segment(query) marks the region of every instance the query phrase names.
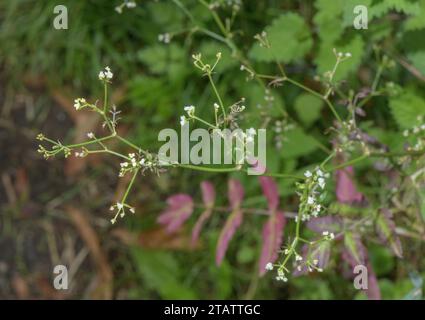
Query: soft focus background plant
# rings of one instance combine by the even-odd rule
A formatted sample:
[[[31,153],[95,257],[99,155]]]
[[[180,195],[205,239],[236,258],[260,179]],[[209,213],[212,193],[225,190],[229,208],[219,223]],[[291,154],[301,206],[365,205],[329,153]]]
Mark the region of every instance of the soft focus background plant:
[[[357,139],[366,143],[366,149],[374,148],[394,153],[403,153],[406,146],[420,143],[425,108],[423,86],[425,79],[425,2],[402,0],[380,1],[365,0],[267,1],[139,1],[136,8],[115,12],[121,1],[62,1],[69,11],[69,31],[54,30],[52,26],[54,1],[17,0],[0,2],[0,101],[1,105],[0,140],[1,191],[0,196],[0,296],[7,297],[82,298],[174,298],[355,299],[367,297],[353,288],[348,265],[359,260],[372,265],[382,298],[421,298],[424,261],[425,217],[423,157],[365,157],[329,180],[326,202],[328,213],[335,219],[362,221],[372,217],[371,222],[354,226],[354,230],[343,230],[343,238],[331,244],[329,262],[324,271],[291,278],[288,283],[277,282],[269,275],[259,278],[258,265],[263,239],[264,215],[248,215],[234,235],[220,266],[216,267],[216,245],[229,211],[213,212],[202,230],[199,242],[193,247],[191,229],[204,209],[195,206],[193,215],[176,234],[169,235],[156,221],[166,206],[165,200],[173,194],[186,193],[197,203],[202,203],[201,181],[210,181],[216,190],[216,206],[225,207],[229,204],[224,191],[230,181],[240,180],[244,189],[243,206],[264,211],[268,206],[258,179],[241,174],[217,174],[175,169],[159,176],[147,175],[138,180],[131,193],[137,213],[111,227],[107,210],[112,199],[119,199],[128,181],[117,179],[118,163],[107,157],[45,161],[36,153],[34,138],[38,132],[69,142],[80,141],[100,126],[99,119],[91,114],[74,112],[73,99],[82,96],[95,100],[103,94],[97,78],[99,70],[108,64],[115,74],[111,100],[121,111],[121,132],[138,145],[154,151],[158,147],[157,134],[161,128],[176,128],[184,105],[209,106],[196,109],[205,117],[212,117],[212,106],[216,99],[207,81],[192,64],[191,54],[200,52],[206,61],[214,61],[217,52],[223,53],[213,78],[227,105],[245,97],[246,110],[240,124],[251,127],[267,126],[269,139],[267,165],[268,171],[302,176],[307,169],[315,168],[335,149]],[[295,81],[318,92],[323,86],[314,78],[331,69],[336,61],[332,49],[352,55],[339,66],[334,78],[340,92],[331,97],[339,114],[357,113],[356,130],[335,126],[334,116],[323,101],[290,83],[265,79],[262,86],[247,70],[252,66],[257,73],[280,77],[278,62]],[[295,193],[294,180],[275,178],[280,196],[279,208],[289,214],[298,210],[299,197]],[[61,263],[70,266],[71,290],[64,294],[51,289],[53,266]],[[355,30],[352,25],[354,6],[360,3],[369,7],[369,30]],[[265,31],[272,45],[267,51],[254,37]],[[322,226],[310,225],[305,235],[311,237],[323,231]],[[343,159],[333,159],[333,166],[356,157],[357,147]],[[283,237],[293,234],[293,224],[287,221]],[[324,221],[335,228],[338,235],[339,221]],[[334,125],[339,134],[327,129]]]

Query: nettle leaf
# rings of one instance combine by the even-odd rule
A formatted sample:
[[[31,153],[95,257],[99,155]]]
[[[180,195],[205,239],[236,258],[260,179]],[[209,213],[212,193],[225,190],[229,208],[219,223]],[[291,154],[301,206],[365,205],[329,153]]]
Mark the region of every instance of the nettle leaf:
[[[341,15],[343,11],[344,4],[346,0],[336,0],[332,1],[324,0],[318,0],[314,2],[314,6],[318,10],[313,19],[314,22],[317,27],[317,35],[324,41],[333,42],[337,40],[342,34],[345,28],[341,28],[342,23],[341,19]]]
[[[310,51],[313,43],[309,28],[302,17],[295,13],[285,13],[273,21],[272,24],[265,29],[267,36],[272,48],[261,47],[258,42],[254,44],[249,53],[249,56],[254,60],[262,62],[273,62],[277,61],[287,63],[300,59],[307,53]]]
[[[262,233],[262,248],[259,263],[259,275],[261,276],[265,274],[266,270],[265,268],[267,263],[271,262],[272,264],[278,257],[278,253],[282,243],[284,227],[286,222],[285,217],[283,212],[278,211],[271,215],[264,225]]]
[[[360,235],[349,231],[344,233],[344,243],[345,249],[342,254],[344,260],[348,262],[353,269],[357,265],[366,265],[366,257],[367,253],[365,248],[362,243]]]
[[[336,197],[339,202],[344,203],[350,204],[362,201],[363,197],[361,193],[357,191],[356,187],[353,181],[354,170],[352,166],[336,171]]]
[[[396,121],[401,129],[407,129],[411,128],[417,124],[418,120],[417,121],[418,116],[425,115],[425,101],[420,97],[411,91],[408,91],[403,93],[396,97],[392,98],[389,103],[392,113]]]
[[[416,15],[420,10],[418,3],[405,0],[383,0],[380,2],[375,4],[370,8],[369,13],[370,18],[379,18],[383,16],[391,11],[395,11],[399,13],[409,14]]]
[[[192,239],[191,241],[193,247],[199,238],[199,236],[204,225],[211,215],[213,211],[215,200],[215,190],[213,185],[208,181],[203,181],[201,184],[202,196],[205,207],[206,207],[196,222],[194,227],[192,231]]]
[[[417,30],[424,29],[425,27],[425,21],[424,17],[425,9],[425,0],[419,0],[418,2],[419,8],[419,12],[414,16],[409,17],[406,21],[404,25],[404,29],[407,31]]]
[[[301,93],[297,98],[294,104],[294,108],[296,112],[298,117],[301,121],[303,123],[308,127],[320,118],[320,113],[323,106],[323,101],[317,97],[307,93]]]
[[[377,218],[376,223],[377,231],[382,240],[389,244],[393,252],[397,257],[402,258],[403,256],[403,252],[400,239],[395,232],[395,224],[392,218],[392,215],[389,209],[383,208],[380,212]]]
[[[228,195],[229,201],[231,205],[232,212],[226,221],[224,227],[221,232],[219,238],[217,245],[216,252],[216,264],[219,266],[222,262],[228,247],[230,241],[234,234],[241,224],[243,220],[243,213],[240,207],[244,194],[244,190],[241,184],[238,180],[234,179],[230,179],[228,183]]]
[[[320,44],[319,51],[315,59],[315,62],[317,66],[318,73],[322,74],[333,69],[336,59],[332,49],[335,48],[339,52],[348,52],[352,54],[352,57],[341,63],[338,68],[333,79],[337,81],[346,77],[350,73],[357,70],[361,62],[363,56],[365,52],[364,48],[365,44],[361,36],[356,34],[348,43],[341,43],[343,44],[328,42],[323,42]]]
[[[167,207],[163,213],[157,218],[157,222],[166,227],[166,231],[170,233],[177,231],[190,216],[193,212],[194,206],[191,196],[184,194],[177,194],[172,196],[167,199]]]

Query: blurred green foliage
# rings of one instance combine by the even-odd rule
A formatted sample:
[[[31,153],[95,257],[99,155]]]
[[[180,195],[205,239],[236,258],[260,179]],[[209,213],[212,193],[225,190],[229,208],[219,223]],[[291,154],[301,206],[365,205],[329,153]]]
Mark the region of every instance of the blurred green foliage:
[[[213,76],[227,105],[246,97],[247,113],[241,122],[250,126],[261,125],[264,117],[274,117],[270,121],[289,119],[294,127],[283,134],[276,131],[269,140],[268,167],[274,172],[302,172],[306,166],[314,166],[327,155],[322,149],[333,147],[322,133],[332,119],[322,101],[293,87],[284,86],[270,92],[247,78],[226,42],[201,31],[210,29],[216,34],[221,34],[210,12],[197,1],[138,1],[137,8],[118,14],[113,9],[120,1],[62,1],[69,11],[69,30],[56,30],[52,27],[53,9],[57,1],[16,0],[0,2],[0,65],[8,80],[7,84],[19,88],[25,75],[43,76],[52,87],[72,86],[75,96],[99,94],[97,72],[106,64],[115,72],[114,86],[126,88],[126,94],[119,108],[123,110],[125,122],[132,126],[131,138],[137,143],[153,150],[158,146],[157,131],[165,127],[179,128],[178,119],[184,105],[192,104],[198,106],[201,117],[213,117],[212,105],[215,99],[206,81],[192,65],[191,54],[201,52],[205,61],[213,61],[218,50],[224,55]],[[233,17],[233,5],[239,1],[219,1],[218,14],[233,23],[234,41],[261,73],[278,74],[274,61],[282,62],[290,74],[301,82],[330,70],[336,60],[331,49],[351,53],[352,57],[337,70],[336,79],[345,81],[355,91],[371,85],[377,70],[377,50],[397,62],[401,60],[416,71],[399,65],[383,75],[382,86],[391,81],[403,88],[389,97],[376,97],[361,125],[365,131],[392,147],[402,147],[401,130],[414,126],[418,115],[425,115],[423,80],[425,76],[425,1],[391,0],[343,0],[269,1],[243,1],[237,14]],[[252,286],[256,288],[251,296],[258,298],[328,299],[333,298],[363,298],[352,287],[352,282],[331,271],[315,277],[299,277],[287,286],[276,285],[270,278],[258,280],[255,275],[260,243],[257,217],[252,217],[232,243],[228,260],[219,268],[215,267],[213,259],[217,236],[216,231],[205,231],[202,249],[194,252],[176,252],[135,248],[122,248],[129,251],[137,285],[131,289],[131,297],[139,298],[190,299],[195,298],[243,298]],[[162,200],[168,194],[182,190],[199,197],[199,181],[211,177],[219,188],[225,186],[226,177],[215,177],[184,171],[174,172],[154,183],[159,192],[156,199],[138,198],[142,201],[152,201],[143,222],[128,221],[128,226],[134,231],[143,231],[153,226]],[[409,277],[410,260],[396,260],[387,249],[373,247],[370,254],[384,298],[404,298],[414,287]],[[352,27],[354,5],[369,6],[369,30],[357,30]],[[255,178],[236,175],[244,182],[247,193],[246,202],[254,206],[258,205],[259,186]],[[295,210],[292,183],[282,179],[279,183],[284,210]],[[259,46],[253,35],[267,31],[272,48],[268,50]],[[207,229],[218,230],[223,220],[214,216]],[[172,41],[168,44],[158,42],[158,34],[169,33]],[[341,114],[347,113],[342,103],[336,107]],[[276,122],[266,122],[272,130],[276,129]],[[276,152],[277,141],[281,141],[281,152]],[[274,96],[273,104],[264,98],[269,95]],[[377,193],[376,188],[372,186],[366,193]],[[185,13],[178,4],[182,4],[189,11]],[[363,180],[370,188],[370,182],[366,176]]]

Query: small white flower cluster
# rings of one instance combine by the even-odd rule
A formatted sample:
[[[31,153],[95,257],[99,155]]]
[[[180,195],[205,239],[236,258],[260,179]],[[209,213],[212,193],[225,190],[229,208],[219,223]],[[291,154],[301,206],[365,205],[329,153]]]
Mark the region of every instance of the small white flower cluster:
[[[140,167],[144,166],[146,160],[143,158],[137,159],[135,153],[129,153],[128,156],[130,160],[130,162],[124,161],[126,162],[121,162],[120,165],[121,168],[119,173],[119,177],[123,177],[126,173]]]
[[[317,167],[316,170],[312,172],[307,170],[304,174],[306,178],[306,182],[301,186],[308,189],[308,194],[305,200],[307,208],[301,217],[302,221],[310,220],[311,216],[316,217],[321,213],[322,207],[320,203],[319,204],[321,193],[324,189],[326,185],[326,181],[325,179],[329,177],[329,174],[325,174]],[[297,222],[297,216],[296,219]]]
[[[98,76],[100,81],[108,81],[112,79],[113,78],[113,74],[108,66],[106,66],[104,70],[100,71]]]
[[[165,33],[163,34],[159,34],[158,37],[158,41],[161,42],[166,43],[164,44],[169,44],[171,40],[171,35],[169,33]]]
[[[407,137],[411,136],[416,138],[416,140],[413,146],[410,146],[406,149],[409,151],[420,151],[425,148],[425,124],[423,124],[423,116],[419,116],[418,115],[417,120],[419,124],[415,126],[411,129],[409,130],[407,129],[403,131],[403,136],[407,138]]]
[[[112,224],[115,224],[118,217],[124,218],[126,212],[125,209],[127,208],[130,212],[134,214],[135,212],[135,208],[128,205],[124,203],[117,202],[117,203],[113,205],[110,207],[110,211],[112,211],[117,210],[117,211],[114,217],[110,220]]]
[[[88,132],[87,135],[88,138],[91,139],[95,139],[95,136],[93,132]]]
[[[76,157],[80,157],[82,158],[87,156],[88,154],[88,153],[87,149],[83,148],[81,152],[75,152],[74,155]]]
[[[183,126],[187,123],[187,120],[193,117],[195,112],[195,106],[191,105],[184,107],[184,111],[186,111],[188,115],[189,118],[186,118],[184,115],[180,117],[180,125]]]
[[[335,237],[334,233],[327,231],[323,231],[322,234],[325,238],[327,240],[333,240]]]
[[[74,100],[74,107],[76,110],[80,110],[81,109],[87,105],[87,101],[83,98],[78,98]]]
[[[124,7],[126,7],[130,9],[135,8],[137,6],[136,2],[132,1],[125,0],[121,5],[115,7],[115,11],[120,14],[122,13]]]
[[[268,262],[265,267],[265,270],[270,271],[272,271],[274,267],[273,264],[274,263]]]
[[[287,276],[286,278],[285,274],[282,269],[278,269],[276,278],[274,278],[278,281],[288,282],[286,281],[288,281]]]

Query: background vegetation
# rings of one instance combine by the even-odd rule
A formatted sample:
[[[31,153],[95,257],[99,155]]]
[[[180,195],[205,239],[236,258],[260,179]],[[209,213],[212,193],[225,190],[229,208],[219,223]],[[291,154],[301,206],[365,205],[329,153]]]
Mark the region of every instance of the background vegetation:
[[[378,139],[380,144],[392,152],[402,152],[409,141],[402,132],[424,123],[417,117],[425,114],[424,90],[425,72],[425,1],[390,0],[240,1],[215,1],[212,10],[205,1],[137,1],[137,8],[115,12],[120,1],[62,1],[69,13],[69,30],[55,30],[52,26],[56,1],[17,0],[0,2],[0,151],[1,184],[0,202],[0,296],[7,298],[173,298],[350,299],[365,298],[365,294],[354,289],[351,278],[344,275],[340,244],[333,247],[329,267],[323,272],[292,278],[287,284],[276,282],[272,276],[258,277],[257,265],[261,247],[261,216],[251,215],[236,233],[222,266],[217,267],[214,260],[217,239],[227,213],[213,214],[195,249],[190,246],[190,232],[196,218],[191,218],[177,234],[169,235],[155,222],[168,196],[182,191],[200,200],[199,182],[211,180],[217,189],[217,204],[226,206],[226,199],[219,191],[226,190],[228,178],[239,178],[245,189],[245,205],[256,208],[266,207],[257,178],[236,173],[219,175],[174,169],[158,176],[147,174],[138,180],[131,196],[138,213],[111,227],[107,210],[110,202],[121,194],[126,185],[117,178],[118,163],[107,157],[73,158],[44,161],[36,152],[35,136],[39,132],[69,142],[81,140],[87,132],[98,130],[99,120],[95,115],[75,112],[72,101],[81,95],[95,100],[104,94],[96,75],[107,64],[114,72],[112,101],[122,110],[121,131],[133,142],[150,150],[158,150],[157,133],[162,128],[179,128],[178,120],[185,105],[196,105],[202,117],[213,117],[212,108],[215,98],[206,80],[193,65],[191,55],[200,52],[206,61],[214,61],[219,50],[223,57],[214,74],[218,89],[228,105],[245,96],[246,111],[240,122],[242,127],[268,127],[267,167],[270,172],[302,175],[305,170],[320,164],[334,146],[333,134],[328,130],[334,123],[333,114],[320,99],[289,83],[277,87],[251,78],[241,66],[247,60],[258,73],[279,76],[277,62],[283,65],[287,74],[309,88],[319,92],[323,86],[314,78],[333,68],[336,59],[331,50],[351,53],[352,57],[340,65],[335,76],[338,89],[347,95],[363,93],[358,126],[365,135]],[[422,298],[422,279],[424,275],[425,201],[423,173],[415,186],[406,180],[424,167],[423,155],[405,165],[408,159],[382,161],[372,158],[355,164],[355,186],[368,198],[368,206],[349,208],[337,205],[334,182],[329,187],[326,203],[337,215],[363,217],[373,208],[385,207],[396,208],[394,217],[403,250],[403,258],[395,257],[390,246],[383,244],[365,230],[361,230],[383,299]],[[297,211],[299,198],[294,192],[294,180],[278,179],[281,208],[287,212]],[[64,294],[51,288],[53,266],[60,263],[70,266],[71,290]],[[360,31],[353,28],[353,7],[360,4],[369,7],[369,29]],[[346,100],[336,94],[333,98],[338,113],[345,116],[348,112]],[[265,30],[272,46],[269,50],[259,46],[254,36]],[[170,42],[159,41],[159,35],[169,34]],[[285,240],[292,232],[290,224],[284,231]]]

